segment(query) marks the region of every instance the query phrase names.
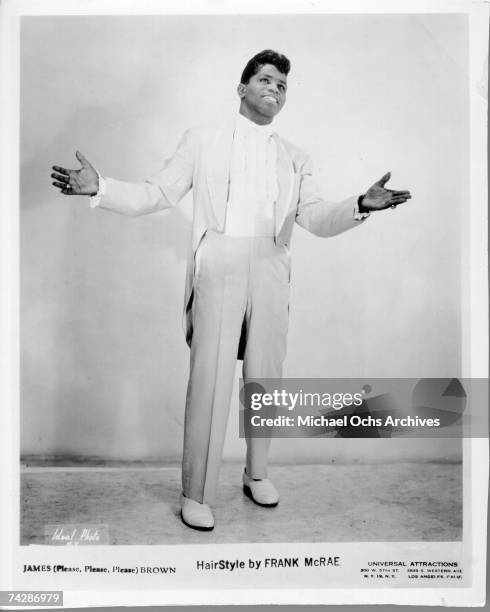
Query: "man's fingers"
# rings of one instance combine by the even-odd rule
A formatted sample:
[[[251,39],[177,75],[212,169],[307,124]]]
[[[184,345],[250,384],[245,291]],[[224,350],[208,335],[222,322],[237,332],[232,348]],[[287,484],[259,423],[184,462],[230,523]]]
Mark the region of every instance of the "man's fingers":
[[[62,182],[67,183],[69,182],[69,176],[53,173],[51,174],[51,178],[53,178],[57,180]]]
[[[392,197],[397,197],[401,196],[406,197],[411,197],[410,191],[405,190],[401,191],[393,190],[389,190],[390,194],[391,192]]]
[[[410,196],[392,196],[390,199],[390,201],[395,201],[393,200],[400,201],[406,201],[409,199],[411,199]]]
[[[52,184],[56,187],[60,189],[61,193],[65,195],[78,195],[78,192],[74,190],[71,186],[65,183],[60,183],[56,181],[55,180]]]
[[[391,198],[388,202],[389,205],[396,205],[404,203],[408,200],[408,198],[400,197],[394,197],[396,198]]]
[[[66,169],[62,167],[56,166],[52,166],[52,169],[57,172],[65,175],[69,176],[71,170]]]
[[[55,181],[51,183],[56,187],[60,188],[62,190],[71,190],[70,186],[65,183],[62,183]]]
[[[382,178],[378,180],[376,184],[382,187],[386,184],[391,177],[391,172],[387,172]]]

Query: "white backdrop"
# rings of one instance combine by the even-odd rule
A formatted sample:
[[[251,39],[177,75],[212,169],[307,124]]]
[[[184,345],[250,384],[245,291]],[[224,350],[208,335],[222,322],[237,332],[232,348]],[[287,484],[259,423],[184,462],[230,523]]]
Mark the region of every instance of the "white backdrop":
[[[461,374],[461,258],[462,224],[470,205],[468,183],[467,21],[463,15],[355,15],[76,17],[23,17],[21,29],[21,400],[22,451],[27,454],[95,456],[130,459],[180,459],[188,354],[181,326],[185,261],[190,230],[190,196],[175,210],[132,220],[89,207],[87,198],[65,198],[51,186],[50,165],[78,166],[73,153],[78,147],[103,175],[138,181],[156,172],[187,127],[219,121],[238,112],[236,86],[248,58],[266,47],[284,52],[292,61],[287,104],[274,124],[276,131],[311,154],[327,198],[333,200],[361,193],[389,169],[393,187],[412,190],[413,199],[402,207],[374,215],[362,227],[330,240],[318,239],[297,227],[293,241],[293,272],[289,346],[285,377],[453,377]],[[273,442],[273,458],[288,461],[456,457],[460,453],[457,441],[388,441],[278,440]],[[224,456],[241,458],[245,443],[237,441],[238,399],[234,396]]]

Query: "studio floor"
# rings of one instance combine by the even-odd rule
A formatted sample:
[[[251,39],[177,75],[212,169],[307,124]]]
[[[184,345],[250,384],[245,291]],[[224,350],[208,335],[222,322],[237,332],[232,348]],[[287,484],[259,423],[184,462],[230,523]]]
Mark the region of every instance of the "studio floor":
[[[214,531],[202,533],[188,528],[179,521],[180,467],[131,466],[109,467],[23,467],[21,471],[21,544],[44,544],[44,525],[88,524],[108,526],[110,543],[116,545],[146,545],[262,542],[437,541],[452,541],[462,539],[462,465],[449,463],[408,463],[348,465],[272,465],[268,473],[280,492],[281,500],[277,508],[265,509],[256,505],[243,495],[241,485],[242,464],[225,463],[221,469],[219,497],[214,507],[216,525]]]

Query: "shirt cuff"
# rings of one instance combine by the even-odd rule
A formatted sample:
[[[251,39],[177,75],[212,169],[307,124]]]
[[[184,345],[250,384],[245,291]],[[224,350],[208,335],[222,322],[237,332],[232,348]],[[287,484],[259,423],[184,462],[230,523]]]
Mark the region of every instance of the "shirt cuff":
[[[98,181],[99,187],[98,191],[95,195],[90,197],[90,208],[94,208],[98,207],[102,198],[106,192],[106,186],[107,184],[105,179],[97,172],[98,176]]]
[[[360,198],[358,198],[354,207],[353,216],[354,220],[359,221],[363,220],[370,216],[370,212],[360,212],[359,207],[359,202]]]

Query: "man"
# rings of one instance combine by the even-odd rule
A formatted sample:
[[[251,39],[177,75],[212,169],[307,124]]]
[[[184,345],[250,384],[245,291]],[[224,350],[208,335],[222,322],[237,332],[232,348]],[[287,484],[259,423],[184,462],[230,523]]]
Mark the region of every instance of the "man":
[[[101,177],[80,152],[76,154],[82,168],[73,171],[54,165],[53,183],[64,195],[89,195],[92,199],[91,205],[127,215],[147,214],[175,206],[189,190],[193,188],[194,206],[191,257],[188,264],[185,298],[186,338],[191,348],[190,371],[186,403],[182,473],[182,521],[189,526],[201,530],[213,530],[214,519],[210,506],[215,499],[237,356],[243,360],[243,378],[280,378],[286,351],[289,292],[289,248],[294,221],[318,236],[332,236],[361,224],[371,212],[397,206],[411,198],[409,191],[394,191],[385,188],[389,172],[362,196],[356,196],[338,204],[326,204],[313,181],[310,161],[304,153],[272,131],[270,123],[285,103],[290,62],[285,56],[267,49],[253,57],[243,71],[238,89],[240,100],[239,115],[232,121],[219,126],[192,129],[185,133],[173,157],[167,160],[159,173],[142,183],[129,183]],[[247,442],[246,466],[243,475],[243,491],[253,502],[264,507],[275,507],[280,499],[267,474],[268,438],[249,438]]]

